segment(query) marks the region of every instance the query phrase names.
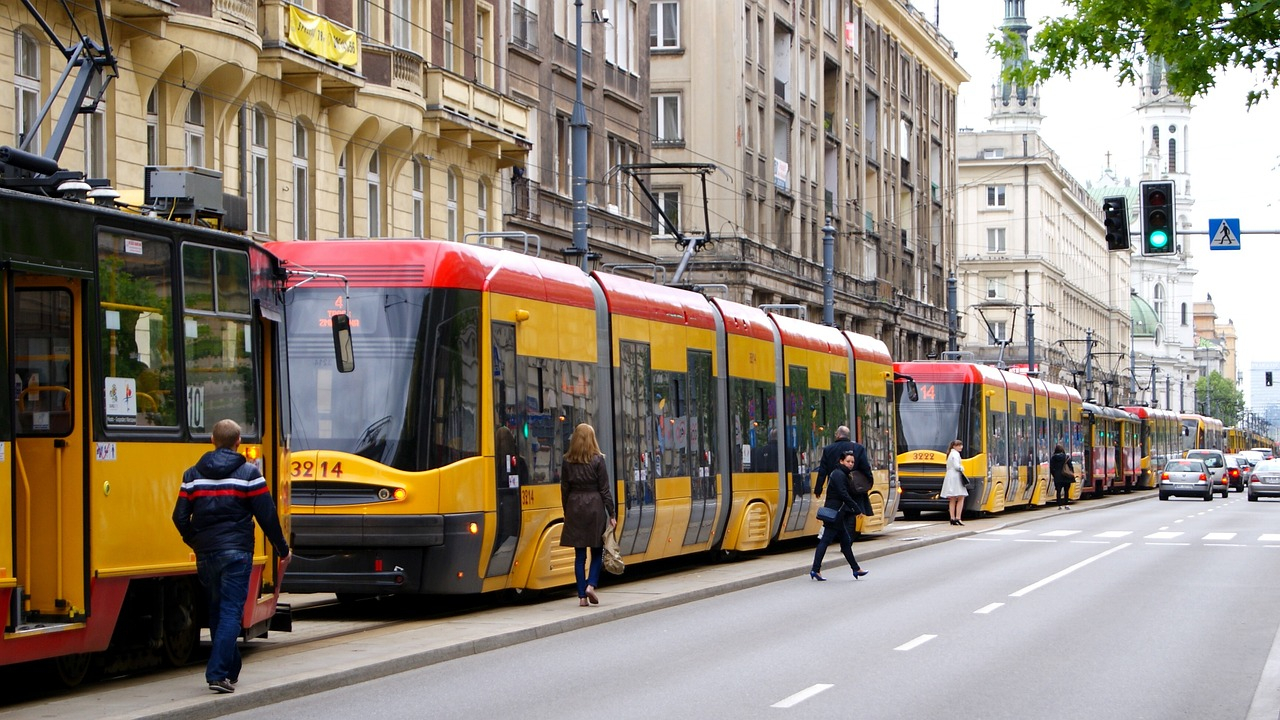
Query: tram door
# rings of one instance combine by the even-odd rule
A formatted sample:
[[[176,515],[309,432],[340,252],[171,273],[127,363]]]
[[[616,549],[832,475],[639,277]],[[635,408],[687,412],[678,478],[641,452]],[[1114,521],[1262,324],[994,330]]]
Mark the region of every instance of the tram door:
[[[82,316],[84,287],[82,281],[52,276],[17,274],[11,304],[7,309],[5,343],[12,359],[14,453],[13,457],[15,490],[13,508],[15,574],[23,599],[17,623],[82,621],[88,611],[86,585],[86,457],[90,432],[78,401],[85,386],[80,341],[83,336]]]

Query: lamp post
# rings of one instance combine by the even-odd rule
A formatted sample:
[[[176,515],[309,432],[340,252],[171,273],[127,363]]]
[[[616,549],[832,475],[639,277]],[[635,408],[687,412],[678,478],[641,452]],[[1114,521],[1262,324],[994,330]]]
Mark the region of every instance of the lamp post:
[[[572,235],[573,245],[572,253],[578,256],[581,270],[587,272],[588,254],[587,229],[588,223],[586,180],[587,117],[583,97],[583,47],[582,43],[583,29],[583,0],[575,0],[576,18],[576,59],[575,100],[570,121],[571,131],[571,157],[573,211],[572,215],[573,227]]]

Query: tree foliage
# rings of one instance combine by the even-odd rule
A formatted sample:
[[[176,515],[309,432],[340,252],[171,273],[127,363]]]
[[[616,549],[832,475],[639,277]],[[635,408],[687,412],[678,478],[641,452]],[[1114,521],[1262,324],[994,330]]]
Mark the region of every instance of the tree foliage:
[[[1243,393],[1237,388],[1235,384],[1214,370],[1209,376],[1198,379],[1195,388],[1197,412],[1220,419],[1225,426],[1238,425],[1245,405]]]
[[[1151,57],[1162,58],[1168,64],[1168,81],[1173,92],[1188,99],[1202,95],[1214,86],[1216,76],[1233,67],[1256,71],[1260,84],[1246,95],[1249,108],[1267,96],[1280,80],[1280,0],[1063,0],[1069,14],[1047,21],[1031,40],[1029,62],[1007,65],[1002,80],[1029,87],[1054,75],[1070,76],[1077,68],[1099,66],[1114,71],[1120,84],[1140,83]],[[992,35],[989,44],[999,57],[1009,60],[1021,59],[1024,51],[1016,34]]]

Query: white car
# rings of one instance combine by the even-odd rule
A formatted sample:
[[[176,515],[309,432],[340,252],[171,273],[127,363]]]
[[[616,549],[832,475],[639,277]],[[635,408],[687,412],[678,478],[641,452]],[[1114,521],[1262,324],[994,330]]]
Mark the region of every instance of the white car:
[[[1227,473],[1227,464],[1225,455],[1222,451],[1214,449],[1193,449],[1187,451],[1183,457],[1203,460],[1210,474],[1214,491],[1220,492],[1223,498],[1227,497],[1229,489],[1229,479]]]

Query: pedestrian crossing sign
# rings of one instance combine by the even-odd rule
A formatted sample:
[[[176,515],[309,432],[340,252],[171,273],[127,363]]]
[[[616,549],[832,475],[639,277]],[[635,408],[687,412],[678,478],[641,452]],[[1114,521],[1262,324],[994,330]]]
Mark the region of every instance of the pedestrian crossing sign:
[[[1241,250],[1241,236],[1238,218],[1209,219],[1209,246],[1211,250]]]

